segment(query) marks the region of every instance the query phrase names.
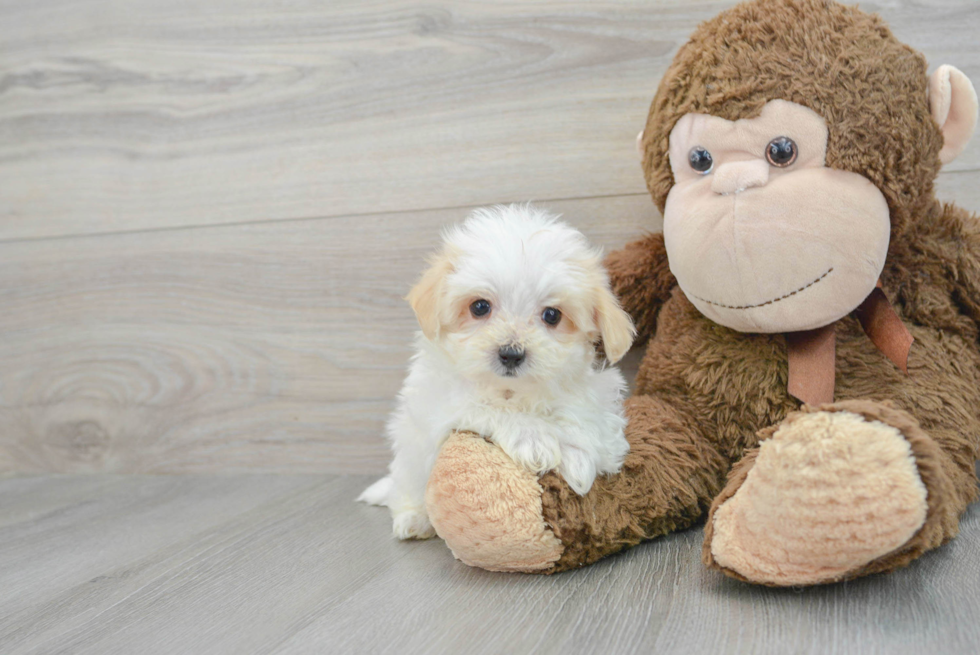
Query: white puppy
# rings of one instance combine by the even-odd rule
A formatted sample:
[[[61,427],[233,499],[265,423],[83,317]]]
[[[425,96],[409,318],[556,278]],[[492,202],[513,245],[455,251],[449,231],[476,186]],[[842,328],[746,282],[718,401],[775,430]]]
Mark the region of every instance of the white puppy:
[[[618,369],[597,365],[595,345],[601,336],[607,362],[616,363],[630,347],[635,333],[632,323],[611,292],[600,251],[590,248],[583,234],[528,204],[476,210],[467,221],[446,231],[441,252],[408,296],[421,327],[409,372],[387,430],[394,454],[389,475],[368,488],[357,500],[390,507],[397,538],[428,538],[435,534],[426,514],[424,498],[427,481],[442,443],[454,429],[473,431],[497,444],[515,462],[538,474],[557,468],[572,489],[582,496],[590,489],[597,474],[617,473],[628,451],[622,403],[626,385]]]

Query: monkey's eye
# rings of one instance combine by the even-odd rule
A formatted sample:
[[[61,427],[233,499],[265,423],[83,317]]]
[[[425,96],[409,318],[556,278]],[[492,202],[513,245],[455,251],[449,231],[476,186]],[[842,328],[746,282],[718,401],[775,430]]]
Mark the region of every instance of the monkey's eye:
[[[689,161],[691,168],[700,174],[704,175],[710,172],[713,166],[713,160],[709,151],[702,147],[698,146],[693,148],[689,153]]]
[[[786,167],[792,164],[796,161],[798,154],[798,148],[794,141],[786,137],[778,137],[769,143],[766,150],[766,159],[772,165],[778,167]]]
[[[550,326],[555,326],[559,324],[562,316],[561,312],[557,308],[549,307],[542,312],[542,320]]]
[[[487,315],[491,310],[491,303],[484,299],[479,299],[472,302],[470,306],[470,311],[473,316],[479,318]]]

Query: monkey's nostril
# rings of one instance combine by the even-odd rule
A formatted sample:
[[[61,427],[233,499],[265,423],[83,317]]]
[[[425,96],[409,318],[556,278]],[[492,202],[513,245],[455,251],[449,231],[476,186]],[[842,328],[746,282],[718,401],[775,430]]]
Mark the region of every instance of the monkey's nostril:
[[[512,371],[522,364],[525,359],[525,352],[521,349],[511,346],[505,346],[498,349],[498,356],[502,365],[509,371]]]
[[[769,180],[769,164],[763,160],[751,160],[728,163],[718,166],[713,176],[711,188],[713,192],[724,195],[741,192],[751,188],[765,186]]]

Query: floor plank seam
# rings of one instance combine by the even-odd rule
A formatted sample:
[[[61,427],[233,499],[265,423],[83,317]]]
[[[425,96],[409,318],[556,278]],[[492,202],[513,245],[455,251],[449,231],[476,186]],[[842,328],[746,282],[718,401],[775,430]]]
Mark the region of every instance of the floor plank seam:
[[[8,244],[53,242],[74,239],[111,237],[212,229],[270,225],[282,225],[322,221],[341,220],[460,210],[470,210],[490,204],[508,204],[522,202],[531,202],[538,204],[624,198],[632,198],[646,196],[648,192],[640,192],[604,194],[549,198],[505,199],[498,202],[416,208],[387,211],[272,219],[205,224],[196,224],[98,232],[64,234],[34,237],[0,238],[0,245]]]

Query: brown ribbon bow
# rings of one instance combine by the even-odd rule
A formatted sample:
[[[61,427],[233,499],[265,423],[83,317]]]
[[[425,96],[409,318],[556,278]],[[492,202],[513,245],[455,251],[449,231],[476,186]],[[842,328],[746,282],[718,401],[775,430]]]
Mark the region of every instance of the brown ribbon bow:
[[[808,405],[816,405],[833,402],[835,383],[835,323],[823,327],[805,331],[786,333],[788,360],[788,393]],[[914,339],[891,305],[882,289],[880,280],[876,287],[854,312],[868,337],[881,352],[907,375],[909,352]]]

